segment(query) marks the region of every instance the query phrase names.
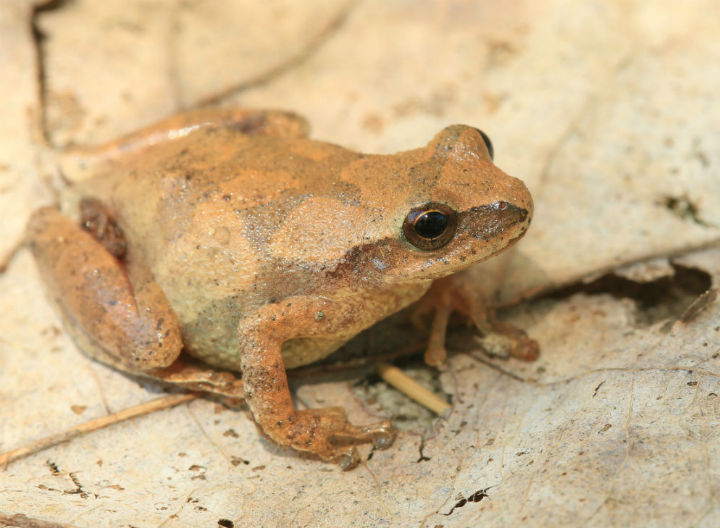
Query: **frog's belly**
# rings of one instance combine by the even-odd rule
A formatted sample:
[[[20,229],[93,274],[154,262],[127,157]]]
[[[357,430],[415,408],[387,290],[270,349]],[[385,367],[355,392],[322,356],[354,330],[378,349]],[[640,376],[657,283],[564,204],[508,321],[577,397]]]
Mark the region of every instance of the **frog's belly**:
[[[234,315],[234,310],[220,309],[219,303],[212,303],[198,314],[192,314],[192,318],[188,320],[186,314],[174,306],[180,322],[184,348],[187,353],[212,365],[225,369],[240,370],[240,364],[237,327],[238,327],[239,317]]]
[[[352,302],[344,295],[339,296],[343,304],[350,302],[356,303],[360,309],[347,311],[353,314],[352,319],[347,321],[347,326],[336,334],[315,337],[291,338],[283,344],[281,352],[286,369],[308,364],[328,356],[357,334],[395,312],[414,302],[423,295],[429,286],[429,282],[402,285],[394,288],[383,288],[382,290],[356,291]],[[194,311],[191,320],[186,320],[179,306],[174,306],[180,321],[185,349],[189,354],[217,367],[234,370],[240,370],[242,363],[240,342],[243,338],[237,329],[243,312],[242,303],[238,297],[212,302],[198,313]]]
[[[193,356],[219,368],[239,371],[241,367],[240,348],[238,344],[238,339],[242,339],[237,330],[238,318],[228,318],[224,320],[201,318],[186,324],[181,324],[184,344],[184,350]],[[282,351],[283,361],[286,368],[293,368],[314,362],[327,356],[339,348],[353,336],[349,336],[345,338],[334,339],[330,338],[300,338],[288,340],[283,344]]]
[[[179,319],[183,338],[184,350],[193,356],[217,367],[233,370],[240,370],[241,366],[239,341],[243,338],[238,333],[238,326],[241,316],[237,315],[243,313],[245,306],[234,297],[210,303],[198,313],[191,311],[184,313],[180,305],[174,307]],[[282,353],[286,368],[291,368],[307,364],[327,356],[336,350],[357,332],[340,337],[292,339],[283,344]],[[368,320],[366,326],[373,324],[375,320]]]

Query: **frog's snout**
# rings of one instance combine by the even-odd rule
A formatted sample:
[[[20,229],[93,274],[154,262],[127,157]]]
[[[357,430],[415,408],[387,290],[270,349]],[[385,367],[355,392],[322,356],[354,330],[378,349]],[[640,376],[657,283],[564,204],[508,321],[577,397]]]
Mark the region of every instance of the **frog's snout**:
[[[532,218],[534,206],[530,192],[521,180],[503,174],[503,178],[497,181],[502,182],[498,187],[498,192],[490,203],[473,207],[463,213],[462,224],[471,239],[481,242],[487,249],[487,254],[494,254],[513,244],[525,234]]]
[[[508,180],[506,189],[503,194],[505,199],[509,202],[520,208],[524,209],[528,212],[528,216],[532,217],[533,210],[534,206],[532,197],[530,191],[522,180],[505,174],[503,173]]]
[[[474,207],[461,215],[461,221],[471,238],[484,241],[488,244],[502,246],[506,245],[508,240],[518,238],[523,235],[529,225],[530,211],[522,207],[506,201],[498,201],[491,204]]]
[[[502,193],[502,197],[499,201],[505,211],[509,220],[512,219],[519,223],[526,223],[528,226],[533,216],[534,208],[534,203],[531,195],[525,183],[521,180],[510,176],[505,176],[508,180],[506,190]]]

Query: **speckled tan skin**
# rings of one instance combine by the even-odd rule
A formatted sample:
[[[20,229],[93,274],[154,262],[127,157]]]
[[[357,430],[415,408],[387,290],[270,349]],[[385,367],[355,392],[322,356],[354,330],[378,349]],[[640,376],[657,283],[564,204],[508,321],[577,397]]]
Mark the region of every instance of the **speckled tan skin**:
[[[28,226],[28,237],[47,288],[79,346],[89,354],[127,372],[156,374],[165,380],[213,384],[213,373],[175,367],[181,348],[212,365],[241,372],[244,397],[260,429],[275,442],[351,467],[358,462],[354,443],[368,441],[387,448],[395,435],[388,421],[363,428],[348,423],[341,408],[294,410],[284,370],[323,358],[366,327],[419,299],[434,281],[503,251],[525,233],[532,213],[532,200],[523,183],[494,167],[479,131],[459,124],[444,129],[425,147],[392,155],[365,155],[306,138],[307,126],[300,117],[280,112],[217,110],[182,114],[86,155],[82,160],[92,176],[76,184],[63,203],[63,212],[47,207],[36,212]],[[437,250],[419,250],[403,236],[403,223],[410,210],[429,202],[445,204],[457,212],[457,229],[450,242]]]

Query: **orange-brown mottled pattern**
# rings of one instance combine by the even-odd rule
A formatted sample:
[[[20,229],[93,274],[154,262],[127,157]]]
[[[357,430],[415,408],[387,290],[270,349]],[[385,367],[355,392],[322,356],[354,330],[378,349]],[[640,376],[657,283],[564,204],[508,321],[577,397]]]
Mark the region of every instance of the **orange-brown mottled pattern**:
[[[241,367],[237,351],[237,325],[241,317],[264,304],[295,295],[311,294],[363,298],[371,316],[357,318],[357,328],[348,328],[349,337],[419,297],[429,285],[422,278],[442,275],[423,271],[455,258],[450,250],[431,256],[400,241],[400,226],[409,208],[430,201],[449,203],[464,211],[501,199],[506,189],[498,188],[496,167],[481,159],[471,181],[445,160],[434,157],[446,147],[445,143],[392,156],[365,156],[336,146],[299,138],[242,135],[231,129],[202,130],[125,161],[87,183],[85,191],[107,204],[126,234],[134,251],[141,253],[180,319],[186,349],[208,361],[230,369]],[[395,240],[394,252],[381,254],[384,271],[369,267],[328,282],[327,276],[346,261],[353,248],[364,246],[366,253],[374,241]],[[344,336],[296,359],[286,346],[285,363],[294,366],[325,356],[348,338]],[[400,296],[387,284],[403,283]],[[384,307],[378,313],[370,304]]]
[[[170,366],[183,348],[212,365],[242,371],[244,396],[263,432],[275,441],[350,466],[357,462],[355,450],[333,444],[340,438],[351,442],[370,441],[387,448],[394,433],[387,422],[363,429],[347,423],[341,409],[294,411],[287,386],[285,367],[301,365],[327,355],[357,333],[421,297],[435,279],[449,275],[504,250],[522,236],[529,223],[533,205],[525,185],[494,167],[479,131],[459,124],[445,128],[425,147],[390,155],[365,155],[306,138],[307,126],[301,118],[283,112],[225,111],[209,110],[180,115],[85,155],[82,165],[91,174],[78,182],[64,202],[64,212],[72,216],[78,203],[97,204],[83,212],[92,235],[52,208],[39,210],[29,224],[29,238],[48,288],[73,335],[88,353],[121,369],[139,372]],[[403,236],[402,223],[410,210],[429,202],[443,203],[458,213],[457,232],[447,245],[429,252],[414,248]],[[116,239],[126,244],[126,253],[112,255],[103,244]]]

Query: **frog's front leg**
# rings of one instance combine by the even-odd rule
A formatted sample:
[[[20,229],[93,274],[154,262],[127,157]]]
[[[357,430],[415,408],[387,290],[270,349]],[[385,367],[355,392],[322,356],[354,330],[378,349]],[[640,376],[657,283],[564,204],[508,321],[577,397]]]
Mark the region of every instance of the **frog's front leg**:
[[[293,406],[281,353],[282,344],[290,338],[337,337],[352,319],[353,306],[339,306],[331,300],[301,297],[289,299],[279,304],[265,305],[256,316],[240,322],[239,330],[242,364],[242,377],[246,402],[263,433],[277,443],[317,455],[324,460],[336,462],[344,469],[350,469],[359,463],[359,456],[353,444],[372,442],[378,448],[388,448],[397,434],[389,421],[359,427],[348,422],[343,408],[337,407],[297,410]]]
[[[46,207],[35,212],[28,225],[28,239],[41,275],[50,296],[57,306],[68,330],[85,353],[125,371],[143,372],[168,366],[176,359],[183,347],[178,321],[163,293],[146,268],[126,253],[122,233],[95,201],[84,201],[82,208],[83,223],[87,230],[83,229],[54,208]]]
[[[445,346],[446,332],[451,313],[457,312],[473,324],[482,335],[486,347],[492,344],[493,348],[504,351],[508,355],[524,361],[535,361],[539,354],[539,347],[536,341],[530,338],[523,330],[497,320],[494,311],[480,290],[471,283],[463,272],[433,281],[430,289],[415,307],[412,317],[415,324],[420,328],[424,326],[421,322],[424,315],[432,313],[431,330],[424,358],[427,365],[438,366],[445,362],[447,354]]]

